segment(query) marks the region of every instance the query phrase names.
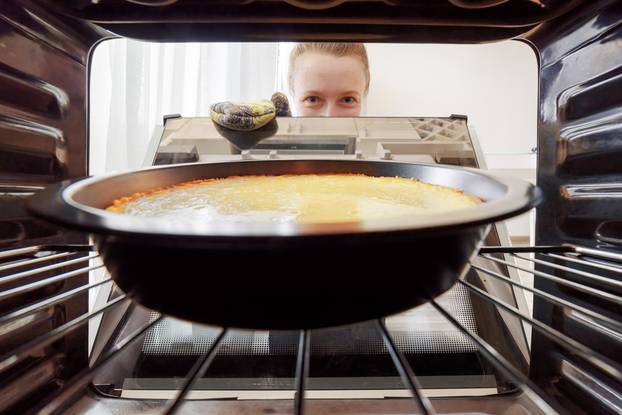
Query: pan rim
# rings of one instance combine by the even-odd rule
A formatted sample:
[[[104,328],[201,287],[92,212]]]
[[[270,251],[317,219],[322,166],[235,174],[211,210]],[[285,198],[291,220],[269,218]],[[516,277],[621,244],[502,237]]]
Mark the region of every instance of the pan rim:
[[[35,195],[28,206],[32,212],[49,220],[89,231],[94,233],[183,238],[272,237],[301,237],[346,234],[366,234],[412,232],[453,229],[481,225],[498,221],[524,212],[535,206],[541,196],[538,188],[529,182],[517,178],[495,175],[483,170],[456,166],[387,160],[359,160],[313,159],[265,160],[245,160],[193,163],[159,166],[113,173],[80,179],[71,183],[64,182]],[[74,197],[79,191],[90,185],[117,177],[162,169],[199,168],[203,166],[244,163],[319,163],[324,162],[370,163],[385,165],[389,163],[427,168],[450,170],[491,180],[505,189],[503,196],[475,206],[448,212],[410,215],[356,222],[340,222],[315,224],[275,223],[206,223],[198,224],[187,221],[174,222],[155,218],[147,218],[113,213],[78,202]]]

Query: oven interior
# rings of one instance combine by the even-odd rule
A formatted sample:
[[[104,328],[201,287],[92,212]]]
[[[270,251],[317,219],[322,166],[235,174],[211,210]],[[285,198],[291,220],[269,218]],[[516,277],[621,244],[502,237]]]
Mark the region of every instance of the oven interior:
[[[621,33],[622,7],[618,1],[388,1],[323,1],[63,0],[6,0],[0,7],[0,248],[0,410],[9,413],[327,413],[622,413],[621,312],[620,181]],[[120,36],[152,41],[333,41],[432,43],[481,43],[516,38],[531,45],[539,58],[537,181],[546,198],[536,210],[535,246],[511,246],[505,225],[496,223],[464,281],[440,298],[407,313],[345,327],[295,332],[226,330],[184,322],[141,307],[113,286],[87,235],[53,226],[31,217],[24,209],[30,195],[51,182],[85,177],[89,172],[88,81],[93,50],[100,41]],[[282,119],[274,136],[247,151],[216,134],[206,118],[169,116],[153,135],[145,165],[195,161],[311,157],[355,157],[422,161],[485,168],[477,140],[464,116],[338,119]],[[403,127],[409,133],[385,143],[361,132],[377,127],[381,131]],[[521,274],[533,275],[533,288],[522,284]],[[526,292],[533,296],[533,315],[525,301]]]

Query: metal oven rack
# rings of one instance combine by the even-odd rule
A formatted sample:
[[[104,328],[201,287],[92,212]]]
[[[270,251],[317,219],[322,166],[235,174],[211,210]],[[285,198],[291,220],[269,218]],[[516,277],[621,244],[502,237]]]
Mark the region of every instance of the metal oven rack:
[[[619,294],[622,282],[607,275],[622,275],[622,254],[609,250],[589,248],[571,245],[556,246],[503,247],[483,247],[471,266],[489,276],[531,293],[536,301],[541,301],[583,317],[580,321],[589,329],[622,343],[622,321],[585,305],[585,300],[622,305],[622,298]],[[108,277],[100,281],[91,282],[5,312],[0,317],[0,385],[1,389],[0,412],[9,409],[19,397],[19,391],[8,380],[15,366],[64,338],[106,312],[132,302],[130,295],[118,293],[107,302],[36,337],[4,350],[13,331],[28,323],[30,316],[101,286],[115,283]],[[15,298],[49,285],[75,278],[103,266],[97,253],[91,245],[66,245],[62,246],[34,246],[0,252],[0,306]],[[611,381],[622,385],[622,371],[619,362],[588,346],[589,341],[580,341],[566,334],[556,325],[528,315],[468,281],[459,280],[460,284],[476,295],[532,327],[533,333],[542,336],[570,354],[577,356]],[[164,318],[160,315],[113,342],[93,361],[42,398],[36,413],[60,413],[73,403],[73,398],[88,386],[95,374],[111,362],[127,347],[140,340],[147,331]],[[492,345],[470,330],[435,300],[430,300],[435,309],[453,324],[477,345],[481,353],[500,373],[517,386],[538,410],[546,414],[568,411],[553,398],[553,393],[522,370],[514,366]],[[400,351],[382,320],[377,320],[376,327],[405,386],[409,389],[422,414],[435,414],[435,401],[423,395],[417,377]],[[222,328],[208,350],[195,361],[175,399],[161,403],[161,413],[172,414],[181,409],[195,382],[205,374],[227,334],[227,328]],[[305,408],[305,396],[312,331],[302,330],[300,334],[296,364],[296,389],[293,412],[301,415]],[[597,379],[584,377],[583,387],[591,394],[593,400],[619,410],[620,395]],[[498,266],[514,268],[533,276],[535,289],[495,271]],[[540,280],[564,288],[581,293],[580,301],[569,300],[567,296],[538,288]],[[32,277],[47,273],[52,275],[29,283]],[[516,262],[535,264],[535,269]],[[64,272],[68,265],[77,269]],[[532,343],[532,361],[536,351]]]

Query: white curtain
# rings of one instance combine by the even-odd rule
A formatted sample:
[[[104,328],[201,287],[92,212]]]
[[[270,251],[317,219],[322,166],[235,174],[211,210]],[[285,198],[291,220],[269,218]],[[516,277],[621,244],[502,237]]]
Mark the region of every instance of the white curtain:
[[[179,113],[184,116],[208,116],[210,103],[226,100],[240,101],[259,99],[268,99],[277,88],[277,71],[278,45],[265,43],[148,43],[125,39],[114,39],[100,44],[94,52],[91,69],[90,86],[90,173],[95,174],[109,171],[140,167],[155,126],[161,125],[163,115]]]

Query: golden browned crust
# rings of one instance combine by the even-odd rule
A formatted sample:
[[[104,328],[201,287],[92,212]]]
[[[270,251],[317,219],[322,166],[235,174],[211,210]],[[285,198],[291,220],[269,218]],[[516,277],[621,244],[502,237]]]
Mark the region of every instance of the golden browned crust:
[[[122,213],[129,202],[133,201],[145,196],[152,195],[190,186],[199,184],[203,184],[211,181],[222,180],[224,179],[196,179],[189,181],[177,184],[160,187],[143,192],[138,192],[128,196],[122,197],[113,201],[111,205],[106,208],[107,211],[118,213]]]

